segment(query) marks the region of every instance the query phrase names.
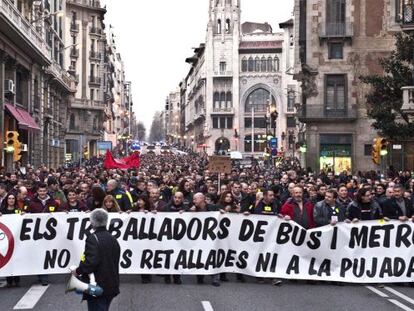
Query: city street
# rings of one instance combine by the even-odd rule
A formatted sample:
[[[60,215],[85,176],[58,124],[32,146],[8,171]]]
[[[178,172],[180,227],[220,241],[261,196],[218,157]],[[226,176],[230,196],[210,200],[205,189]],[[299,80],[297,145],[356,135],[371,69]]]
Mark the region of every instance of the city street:
[[[344,310],[385,311],[414,310],[414,288],[405,286],[387,286],[380,288],[374,286],[354,285],[341,286],[320,284],[313,285],[302,283],[285,282],[282,286],[274,287],[268,281],[264,284],[257,284],[253,278],[249,278],[248,282],[243,284],[234,282],[233,275],[229,277],[233,281],[216,288],[208,284],[202,285],[195,284],[194,277],[188,276],[183,278],[183,285],[164,284],[162,278],[156,276],[153,284],[141,284],[139,276],[122,276],[121,281],[121,293],[113,302],[110,310],[138,310],[142,311],[151,310],[256,310]],[[81,304],[79,295],[72,293],[64,294],[66,276],[54,276],[42,297],[36,293],[32,295],[26,293],[36,281],[36,277],[24,277],[20,288],[1,288],[0,292],[1,310],[18,310],[22,309],[43,310],[86,310],[86,303]]]

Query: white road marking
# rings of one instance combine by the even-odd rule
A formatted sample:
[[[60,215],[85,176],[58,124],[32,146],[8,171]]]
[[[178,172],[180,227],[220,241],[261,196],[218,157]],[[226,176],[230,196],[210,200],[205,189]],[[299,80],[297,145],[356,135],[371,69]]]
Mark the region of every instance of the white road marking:
[[[33,309],[34,307],[46,291],[50,285],[46,286],[38,285],[33,285],[26,293],[17,303],[14,307],[13,310],[29,309]]]
[[[368,289],[380,296],[384,298],[387,298],[388,296],[388,295],[384,293],[372,286],[364,286]]]
[[[414,299],[411,298],[401,293],[394,289],[389,287],[386,287],[384,288],[393,294],[401,298],[414,305]]]
[[[203,307],[204,310],[207,311],[214,311],[210,302],[208,301],[201,301],[201,303]]]
[[[388,299],[388,301],[394,304],[402,309],[406,311],[414,311],[414,310],[405,305],[398,301],[394,299]]]

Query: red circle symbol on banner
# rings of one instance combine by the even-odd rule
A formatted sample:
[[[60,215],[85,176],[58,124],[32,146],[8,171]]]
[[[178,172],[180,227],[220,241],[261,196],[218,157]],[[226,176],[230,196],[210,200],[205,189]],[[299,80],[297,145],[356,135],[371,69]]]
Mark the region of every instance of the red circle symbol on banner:
[[[8,246],[6,254],[7,255],[4,255],[0,253],[0,269],[4,267],[10,260],[12,256],[14,249],[14,240],[13,235],[9,228],[5,225],[2,223],[0,223],[0,230],[3,232],[0,232],[0,244],[8,243]]]

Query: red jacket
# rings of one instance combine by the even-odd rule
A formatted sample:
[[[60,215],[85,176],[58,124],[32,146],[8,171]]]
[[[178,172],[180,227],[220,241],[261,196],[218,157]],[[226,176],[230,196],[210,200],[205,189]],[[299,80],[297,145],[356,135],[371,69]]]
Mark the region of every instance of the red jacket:
[[[281,209],[281,214],[284,216],[289,216],[292,220],[296,222],[300,225],[303,226],[301,219],[296,219],[294,211],[296,206],[299,208],[296,202],[291,198],[285,202]],[[315,225],[313,217],[313,204],[309,201],[303,201],[303,207],[307,214],[308,223],[308,227],[304,229],[310,229],[315,228]]]
[[[36,195],[30,202],[27,212],[32,213],[41,213],[58,212],[62,211],[57,201],[50,197],[46,200],[45,204],[43,205],[40,199]]]

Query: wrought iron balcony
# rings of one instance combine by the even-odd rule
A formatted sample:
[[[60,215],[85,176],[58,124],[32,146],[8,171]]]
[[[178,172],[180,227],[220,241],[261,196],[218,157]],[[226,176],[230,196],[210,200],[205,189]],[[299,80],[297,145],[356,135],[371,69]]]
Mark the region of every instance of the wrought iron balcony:
[[[99,0],[67,0],[67,3],[72,4],[78,4],[83,6],[87,6],[97,8],[101,8],[103,9]]]
[[[70,56],[74,58],[78,58],[79,56],[79,49],[72,47],[70,51]]]
[[[234,108],[232,107],[214,107],[212,113],[213,114],[234,114]]]
[[[14,43],[24,50],[31,51],[33,50],[35,56],[41,57],[42,61],[50,64],[51,60],[50,48],[46,43],[42,36],[38,32],[34,26],[25,18],[11,1],[7,0],[0,0],[0,28],[3,33],[12,38]]]
[[[70,27],[70,31],[75,32],[79,32],[79,25],[73,22],[71,22]]]
[[[102,33],[102,29],[100,28],[94,27],[90,27],[90,34],[101,35]]]
[[[101,60],[101,53],[94,51],[90,51],[90,58],[92,59]]]
[[[71,108],[81,109],[90,110],[100,110],[104,111],[107,106],[105,102],[101,101],[91,100],[79,99],[75,99],[71,104]]]
[[[101,81],[100,77],[90,76],[89,77],[89,83],[92,84],[96,85],[100,85]]]
[[[353,23],[349,22],[339,22],[337,23],[321,23],[319,29],[319,36],[321,39],[338,38],[352,38],[354,34],[353,27]]]
[[[299,107],[297,115],[300,121],[305,123],[308,122],[351,122],[357,120],[357,109],[353,107],[348,107],[345,109],[337,109],[329,108],[324,105],[314,105],[310,104],[308,105]]]

